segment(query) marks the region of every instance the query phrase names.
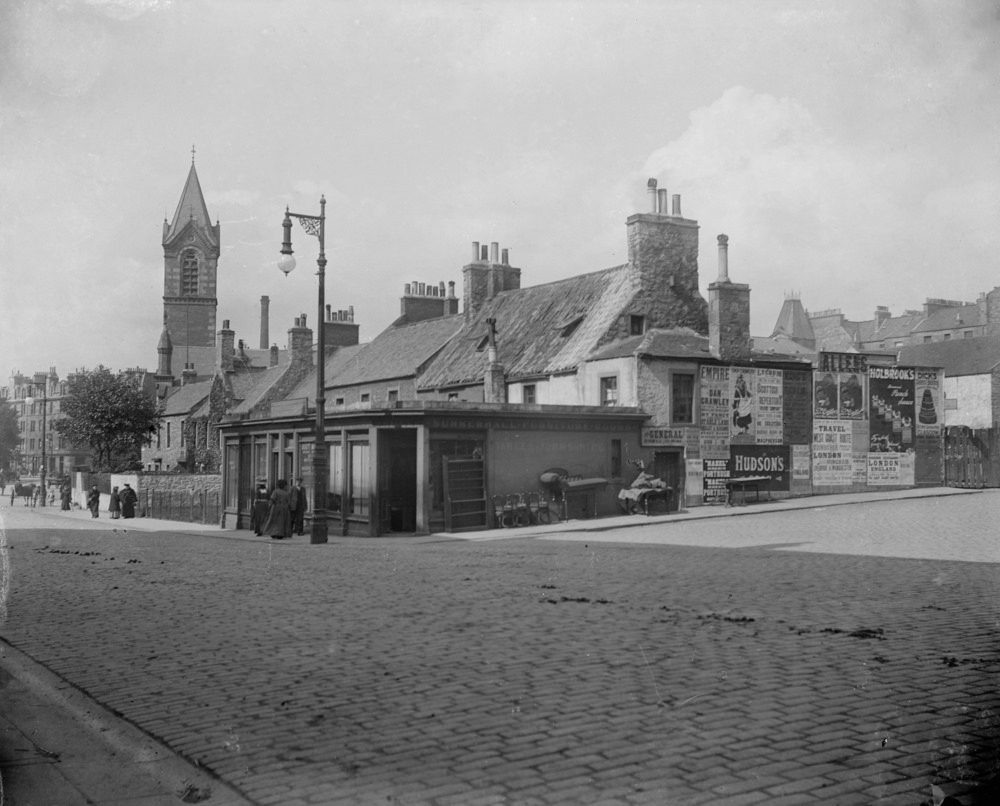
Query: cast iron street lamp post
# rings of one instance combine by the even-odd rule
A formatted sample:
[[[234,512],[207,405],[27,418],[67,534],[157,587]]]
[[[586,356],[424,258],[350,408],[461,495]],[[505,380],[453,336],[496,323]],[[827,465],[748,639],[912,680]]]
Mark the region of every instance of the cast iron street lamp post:
[[[283,223],[284,236],[278,268],[287,276],[296,266],[291,243],[291,218],[296,218],[307,233],[317,237],[319,241],[318,272],[317,344],[316,405],[313,460],[313,515],[310,532],[310,544],[326,543],[328,539],[326,500],[326,491],[328,472],[328,455],[325,436],[325,367],[324,363],[325,353],[324,319],[325,297],[325,196],[321,196],[320,205],[321,211],[319,216],[306,215],[290,213],[287,207]]]
[[[46,506],[46,437],[47,415],[47,378],[41,382],[42,394],[42,417],[41,450],[40,489],[40,500],[42,508]],[[35,401],[34,394],[29,394],[25,401],[29,405],[33,405]],[[38,384],[36,375],[36,381],[32,386],[31,393],[33,393]]]

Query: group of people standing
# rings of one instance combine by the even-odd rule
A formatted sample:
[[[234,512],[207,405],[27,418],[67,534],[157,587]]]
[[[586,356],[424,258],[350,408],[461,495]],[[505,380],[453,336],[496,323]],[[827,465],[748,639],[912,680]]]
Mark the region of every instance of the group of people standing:
[[[112,519],[127,518],[135,518],[135,510],[138,499],[137,495],[128,483],[124,483],[121,493],[118,486],[113,487],[110,497],[109,510]],[[87,507],[90,511],[93,518],[99,518],[100,502],[100,493],[97,486],[93,486],[87,497]]]
[[[259,535],[267,535],[274,539],[290,538],[293,534],[304,535],[304,516],[308,509],[308,500],[300,478],[296,478],[290,489],[285,479],[279,479],[270,495],[266,496],[266,487],[259,486],[253,516],[255,533]]]

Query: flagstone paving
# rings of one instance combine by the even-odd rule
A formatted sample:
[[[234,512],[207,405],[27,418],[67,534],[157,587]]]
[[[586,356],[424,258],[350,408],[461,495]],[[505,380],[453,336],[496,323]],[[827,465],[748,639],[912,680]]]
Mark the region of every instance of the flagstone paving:
[[[261,805],[320,804],[891,804],[932,803],[932,784],[965,804],[994,802],[984,788],[1000,773],[1000,653],[997,645],[1000,563],[769,548],[769,541],[800,543],[824,523],[854,539],[874,529],[901,545],[947,541],[956,558],[969,540],[981,560],[982,530],[995,523],[999,498],[985,495],[941,500],[913,521],[914,500],[839,508],[822,519],[815,511],[767,512],[744,518],[646,526],[632,530],[644,542],[628,544],[616,535],[562,535],[559,540],[334,540],[327,546],[113,529],[108,524],[65,525],[43,515],[6,512],[11,585],[1,637]],[[711,545],[736,520],[746,545]],[[692,545],[671,545],[671,528]]]

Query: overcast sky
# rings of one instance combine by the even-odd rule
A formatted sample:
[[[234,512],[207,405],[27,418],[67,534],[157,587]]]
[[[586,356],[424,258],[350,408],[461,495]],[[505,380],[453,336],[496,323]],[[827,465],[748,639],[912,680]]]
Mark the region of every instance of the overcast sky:
[[[716,234],[728,233],[730,278],[751,285],[752,333],[769,335],[786,294],[797,293],[808,310],[839,308],[851,319],[871,318],[877,304],[899,314],[935,296],[969,301],[1000,284],[1000,17],[996,2],[834,0],[493,2],[489,0],[407,0],[403,2],[231,0],[4,0],[0,10],[0,373],[106,366],[155,368],[163,295],[162,222],[173,217],[196,146],[196,165],[211,217],[221,223],[217,324],[229,318],[237,336],[258,347],[261,295],[270,296],[270,339],[283,347],[295,315],[316,316],[315,240],[296,227],[293,233],[299,266],[287,279],[276,268],[284,208],[318,215],[320,194],[328,198],[327,301],[336,309],[353,305],[363,341],[374,337],[397,316],[405,282],[460,282],[474,241],[498,241],[531,286],[625,262],[627,215],[647,210],[646,178],[682,196],[683,214],[700,222],[702,290],[716,277]]]

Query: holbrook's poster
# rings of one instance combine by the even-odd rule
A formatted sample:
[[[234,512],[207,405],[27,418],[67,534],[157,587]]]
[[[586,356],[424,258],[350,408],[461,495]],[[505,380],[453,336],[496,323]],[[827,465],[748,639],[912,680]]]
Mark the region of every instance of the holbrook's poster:
[[[916,369],[911,367],[894,367],[872,366],[869,370],[870,408],[869,425],[870,439],[869,452],[880,453],[905,452],[914,448],[914,402]]]

